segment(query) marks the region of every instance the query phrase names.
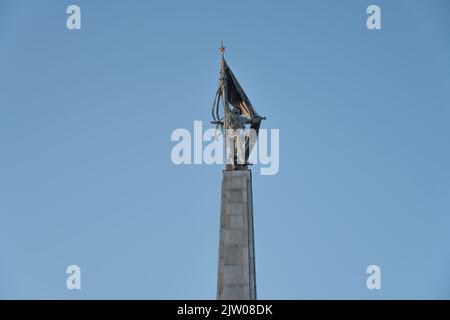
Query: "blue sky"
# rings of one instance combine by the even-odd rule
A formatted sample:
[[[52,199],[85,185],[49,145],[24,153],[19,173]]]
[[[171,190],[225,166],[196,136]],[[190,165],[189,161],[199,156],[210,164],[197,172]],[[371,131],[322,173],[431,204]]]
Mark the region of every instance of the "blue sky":
[[[280,171],[274,176],[253,175],[257,286],[259,299],[337,299],[450,298],[450,232],[450,125],[450,22],[447,16],[450,6],[446,0],[344,1],[118,1],[2,0],[0,10],[0,298],[115,299],[215,299],[219,230],[221,166],[190,165],[176,166],[170,161],[171,133],[175,128],[193,128],[193,120],[210,121],[210,108],[219,78],[220,40],[225,41],[227,60],[259,113],[267,117],[264,128],[280,128]],[[66,290],[66,266],[77,263],[82,269],[82,290]],[[66,7],[78,3],[82,12],[82,30],[70,32],[66,27]],[[367,5],[378,4],[382,12],[382,30],[370,31],[366,28]],[[382,290],[366,289],[366,268],[375,263],[382,269]]]

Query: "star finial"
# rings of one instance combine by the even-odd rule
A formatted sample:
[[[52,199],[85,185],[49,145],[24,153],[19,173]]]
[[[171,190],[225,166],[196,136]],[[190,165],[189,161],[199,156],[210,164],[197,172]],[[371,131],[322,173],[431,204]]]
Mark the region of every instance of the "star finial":
[[[219,49],[222,55],[224,55],[224,54],[226,47],[224,47],[223,42],[222,40],[221,42],[221,47]]]

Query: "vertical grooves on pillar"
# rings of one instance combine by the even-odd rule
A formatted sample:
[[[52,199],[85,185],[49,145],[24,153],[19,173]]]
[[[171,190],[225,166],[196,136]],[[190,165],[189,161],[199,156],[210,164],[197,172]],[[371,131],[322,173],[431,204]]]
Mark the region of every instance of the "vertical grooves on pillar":
[[[217,292],[216,299],[219,300],[222,294],[221,290],[223,289],[221,284],[223,283],[223,274],[222,270],[223,262],[222,263],[223,256],[222,249],[224,245],[224,236],[225,218],[224,213],[226,209],[225,203],[226,199],[226,187],[225,189],[226,181],[226,176],[224,175],[222,180],[221,189],[221,208],[220,221],[219,242],[219,246],[218,265],[217,288]]]
[[[248,208],[248,219],[249,251],[248,249],[249,255],[249,273],[250,295],[249,300],[256,300],[257,296],[256,291],[256,281],[255,258],[255,248],[254,235],[253,212],[253,203],[252,180],[252,175],[249,169],[249,179],[247,180],[248,200],[247,198]]]

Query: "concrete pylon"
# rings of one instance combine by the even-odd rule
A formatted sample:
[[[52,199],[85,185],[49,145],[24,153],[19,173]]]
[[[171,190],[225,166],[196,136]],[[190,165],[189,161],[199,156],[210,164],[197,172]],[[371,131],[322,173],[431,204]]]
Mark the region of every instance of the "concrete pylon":
[[[245,170],[224,170],[223,175],[221,197],[220,236],[218,277],[217,286],[217,300],[256,300],[256,285],[254,243],[252,188],[252,178],[251,171],[247,169]]]

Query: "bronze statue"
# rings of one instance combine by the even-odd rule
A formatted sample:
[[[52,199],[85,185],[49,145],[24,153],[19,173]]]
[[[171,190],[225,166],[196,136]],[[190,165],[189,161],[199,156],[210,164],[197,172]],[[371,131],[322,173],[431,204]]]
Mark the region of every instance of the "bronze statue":
[[[261,123],[265,118],[258,115],[225,60],[224,55],[225,48],[222,43],[220,50],[222,54],[221,65],[221,75],[218,89],[213,104],[212,109],[213,123],[220,127],[225,136],[227,165],[226,166],[227,170],[243,170],[247,169],[249,156],[256,141]],[[245,124],[250,124],[250,134],[245,134]],[[222,105],[223,111],[223,117],[219,114],[220,105]]]

